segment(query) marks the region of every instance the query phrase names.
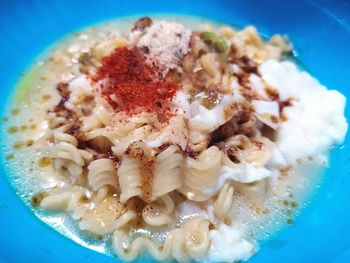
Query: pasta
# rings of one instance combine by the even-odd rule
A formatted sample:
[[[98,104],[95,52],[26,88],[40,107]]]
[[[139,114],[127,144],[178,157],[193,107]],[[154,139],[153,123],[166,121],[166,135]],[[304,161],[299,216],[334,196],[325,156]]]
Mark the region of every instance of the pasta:
[[[86,132],[109,125],[112,119],[111,109],[110,108],[104,100],[100,99],[99,100],[95,99],[97,100],[96,105],[90,116],[86,117],[82,117],[82,121],[83,125],[82,126],[82,131]]]
[[[239,163],[246,162],[252,164],[256,166],[263,166],[271,159],[272,153],[274,146],[272,142],[268,139],[264,137],[256,138],[252,138],[250,139],[244,135],[236,135],[227,139],[226,141],[222,142],[217,146],[224,151],[234,163]]]
[[[53,210],[47,222],[62,222],[61,231],[68,231],[71,226],[66,219],[71,215],[84,238],[91,238],[95,247],[110,254],[114,251],[123,260],[133,260],[144,251],[159,261],[174,260],[181,262],[235,262],[248,259],[256,251],[260,236],[269,236],[272,223],[291,222],[291,211],[297,207],[296,198],[311,177],[303,174],[301,168],[327,161],[326,154],[332,145],[341,143],[347,129],[347,122],[343,115],[345,99],[335,91],[329,91],[310,76],[285,59],[292,49],[287,37],[276,35],[266,42],[252,25],[238,31],[228,26],[199,25],[192,30],[180,23],[143,17],[134,23],[130,32],[117,32],[113,23],[84,31],[68,40],[51,55],[33,75],[40,88],[31,90],[27,100],[11,112],[11,119],[20,118],[6,130],[15,137],[12,148],[16,153],[7,155],[14,168],[30,165],[29,171],[19,173],[19,192],[28,189],[39,194],[32,197],[32,205],[41,207],[38,217],[43,217],[43,210]],[[319,103],[326,106],[319,111]],[[27,184],[21,183],[24,177]]]
[[[213,83],[217,83],[220,81],[221,75],[217,65],[219,65],[215,57],[217,56],[213,53],[209,53],[207,54],[202,56],[201,58],[201,62],[204,69],[211,77]]]
[[[69,173],[73,179],[77,179],[82,173],[84,164],[85,165],[86,161],[91,159],[92,155],[87,151],[81,150],[76,147],[78,143],[75,137],[69,134],[60,131],[56,131],[54,135],[56,142],[55,146],[53,148],[53,155],[56,159],[55,160],[55,165],[56,169],[62,170],[64,167]]]
[[[205,255],[209,247],[209,222],[201,218],[194,218],[184,224],[182,228],[176,229],[170,232],[161,248],[158,248],[151,240],[143,238],[137,238],[130,244],[128,239],[125,233],[121,231],[116,231],[113,236],[113,245],[117,253],[128,260],[132,260],[136,258],[141,251],[146,248],[157,261],[173,258],[180,262],[188,262],[190,258],[199,259]]]
[[[149,204],[150,205],[145,206],[142,212],[142,216],[146,224],[154,226],[160,226],[169,224],[173,221],[172,217],[172,213],[174,209],[174,203],[172,199],[172,198],[167,195],[163,195],[157,203],[157,201]],[[161,204],[158,203],[160,202]]]
[[[152,199],[154,200],[171,192],[181,187],[181,182],[182,168],[183,158],[182,154],[177,146],[172,145],[162,152],[156,157],[153,177],[152,192]]]
[[[109,186],[116,190],[118,189],[118,184],[117,171],[115,167],[115,165],[112,160],[104,158],[103,158],[96,160],[92,161],[88,167],[89,172],[88,175],[88,180],[89,184],[94,191],[98,191],[104,187]]]
[[[142,189],[141,168],[140,163],[136,160],[134,160],[127,156],[123,156],[121,164],[118,170],[119,183],[121,191],[120,198],[121,202],[124,203],[132,197],[138,196],[142,197],[143,194]]]
[[[229,183],[225,183],[213,205],[215,215],[220,219],[223,219],[228,213],[233,204],[234,200],[233,197],[234,191],[234,187]]]
[[[137,215],[135,211],[126,205],[121,204],[117,198],[113,197],[107,197],[97,204],[95,208],[91,209],[86,209],[85,213],[81,214],[81,221],[79,224],[80,229],[89,231],[95,234],[102,235],[109,233],[126,226],[132,220],[136,219]]]
[[[266,179],[262,179],[264,180],[257,181],[250,183],[246,183],[234,182],[235,186],[236,186],[237,192],[246,197],[254,203],[259,204],[259,203],[263,203],[266,199],[266,192],[267,184]]]
[[[74,191],[65,191],[53,193],[42,200],[40,204],[41,207],[52,210],[59,210],[63,211],[66,210],[70,211],[73,210],[76,205],[83,194],[82,191],[76,190],[72,190]]]
[[[180,191],[186,195],[188,199],[196,201],[203,201],[208,199],[212,196],[206,194],[205,190],[215,185],[218,179],[218,172],[221,166],[222,153],[216,146],[212,146],[206,150],[201,153],[196,160],[189,157],[186,160],[186,165],[185,169],[183,182],[184,186]]]

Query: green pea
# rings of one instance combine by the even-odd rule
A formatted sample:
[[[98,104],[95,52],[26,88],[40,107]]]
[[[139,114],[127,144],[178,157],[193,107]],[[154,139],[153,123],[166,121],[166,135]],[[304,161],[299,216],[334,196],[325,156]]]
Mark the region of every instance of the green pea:
[[[201,32],[200,36],[202,40],[208,44],[213,44],[217,52],[221,53],[225,52],[228,48],[226,41],[222,38],[216,35],[215,33],[207,31],[203,31],[205,32]]]
[[[215,48],[217,52],[221,53],[225,52],[228,48],[226,41],[223,38],[219,37],[218,37],[216,41],[214,43]]]
[[[202,32],[200,33],[200,37],[203,41],[211,43],[212,42],[214,42],[217,37],[215,33],[207,31]]]

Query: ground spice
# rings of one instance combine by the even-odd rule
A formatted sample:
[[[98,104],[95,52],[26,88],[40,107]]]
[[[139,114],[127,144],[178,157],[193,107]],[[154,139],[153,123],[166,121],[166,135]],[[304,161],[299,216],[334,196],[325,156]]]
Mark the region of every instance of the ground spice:
[[[117,47],[114,52],[102,60],[102,64],[97,70],[96,74],[92,77],[93,81],[99,82],[100,92],[111,105],[119,110],[123,110],[129,112],[133,112],[140,107],[149,112],[159,110],[165,102],[169,102],[174,96],[179,87],[168,77],[161,78],[160,72],[154,67],[149,66],[145,62],[146,60],[143,52],[139,48]]]

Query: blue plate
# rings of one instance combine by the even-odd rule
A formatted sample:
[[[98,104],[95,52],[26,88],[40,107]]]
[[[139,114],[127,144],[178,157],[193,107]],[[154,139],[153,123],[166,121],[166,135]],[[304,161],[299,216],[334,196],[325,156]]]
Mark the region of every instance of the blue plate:
[[[0,0],[0,106],[4,104],[13,90],[20,74],[40,52],[66,34],[93,23],[120,16],[140,14],[161,13],[187,14],[206,17],[239,26],[254,24],[262,34],[268,36],[276,32],[290,35],[299,59],[304,67],[329,88],[338,89],[350,99],[350,6],[348,1],[316,0],[301,1],[297,0],[287,2],[270,0],[260,1],[247,0],[197,1],[182,0],[174,1],[152,1],[102,0],[96,1],[80,0]],[[296,262],[301,263],[350,262],[350,210],[348,204],[350,196],[350,183],[349,138],[344,146],[333,155],[330,168],[321,187],[309,206],[304,210],[294,225],[279,232],[274,239],[262,245],[261,251],[248,262]],[[1,156],[2,162],[0,166],[0,262],[116,262],[116,260],[85,248],[59,234],[36,218],[16,195],[6,178],[6,172],[4,164],[4,156]],[[348,108],[345,116],[350,117]]]

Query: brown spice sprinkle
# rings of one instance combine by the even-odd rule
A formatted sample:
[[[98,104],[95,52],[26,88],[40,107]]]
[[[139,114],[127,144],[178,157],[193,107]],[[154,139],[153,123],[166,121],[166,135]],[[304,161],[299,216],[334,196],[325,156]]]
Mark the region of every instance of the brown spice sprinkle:
[[[268,214],[269,210],[267,208],[263,207],[256,207],[255,210],[256,213],[259,214]]]
[[[150,159],[143,165],[143,169],[141,169],[142,182],[142,186],[143,198],[147,203],[151,202],[152,194],[152,189],[153,175],[154,163],[152,159]]]
[[[46,94],[42,96],[43,101],[49,101],[47,100],[51,99],[51,95],[50,94]]]
[[[277,102],[279,103],[279,109],[280,113],[283,113],[284,108],[287,107],[293,106],[293,104],[292,99],[289,99],[285,101],[281,101]]]
[[[270,119],[273,123],[278,123],[279,121],[278,117],[274,115],[272,115],[271,114]]]
[[[208,227],[210,231],[211,230],[217,229],[217,227],[211,222],[210,222]]]
[[[264,145],[263,143],[258,141],[254,141],[253,144],[257,151],[261,151],[263,149]]]
[[[22,147],[23,146],[23,142],[18,141],[14,143],[13,146],[14,149],[18,149]]]
[[[238,73],[234,73],[234,75],[237,79],[238,82],[240,86],[239,89],[241,94],[248,100],[256,100],[260,99],[259,95],[253,90],[251,89],[250,84],[250,79],[249,81],[250,74],[244,71],[242,71]]]
[[[280,120],[283,122],[285,122],[289,119],[287,117],[283,112],[280,117]]]
[[[27,129],[30,128],[26,125],[22,125],[21,127],[20,125],[20,130],[23,131],[29,130]]]
[[[8,133],[14,133],[18,132],[18,127],[17,126],[14,126],[10,127],[7,129]]]
[[[57,84],[56,88],[62,98],[67,99],[69,98],[70,93],[68,88],[68,84],[66,83],[60,82],[62,83],[58,83],[58,86]]]
[[[11,113],[13,115],[18,115],[20,113],[20,109],[18,108],[16,108],[12,110]]]
[[[293,201],[290,203],[290,206],[293,208],[299,207],[298,206],[297,202]]]
[[[232,223],[230,218],[226,218],[225,217],[224,222],[226,225],[230,225]]]
[[[196,159],[200,153],[201,152],[195,151],[188,145],[186,148],[185,152],[187,156],[188,156],[193,159]]]
[[[285,176],[288,175],[291,170],[291,167],[285,167],[287,168],[283,168],[279,170],[281,175],[281,176]]]
[[[26,146],[29,147],[33,145],[34,143],[35,142],[31,139],[28,139],[25,143]]]
[[[6,157],[7,162],[8,161],[14,159],[14,155],[12,154],[8,154]]]
[[[266,86],[265,91],[268,96],[270,100],[274,101],[278,101],[279,99],[279,94],[278,90],[275,89],[271,87],[267,87]]]
[[[228,54],[228,59],[230,62],[234,62],[237,61],[238,57],[239,59],[238,48],[233,44],[231,44]]]
[[[97,153],[93,155],[93,159],[96,160],[100,159],[105,158],[112,160],[114,163],[116,168],[118,168],[120,164],[120,161],[117,156],[116,157],[112,151],[107,151],[109,152],[101,153]]]
[[[144,29],[151,26],[152,24],[152,20],[148,17],[143,17],[141,18],[135,22],[134,27],[133,26],[132,31],[144,31]]]
[[[32,202],[31,202],[33,207],[35,207],[39,206],[42,200],[48,196],[48,193],[46,192],[41,192],[37,194],[32,197]]]
[[[214,107],[218,103],[221,98],[221,93],[219,88],[214,85],[210,85],[208,89],[206,91],[207,99],[206,97],[203,101],[203,105],[207,108],[210,109]]]
[[[83,195],[79,198],[79,202],[84,203],[88,203],[89,201],[89,199],[85,194]]]
[[[67,133],[73,136],[79,141],[85,140],[84,139],[85,135],[80,129],[80,123],[75,123],[70,126],[69,127],[66,132]]]
[[[45,156],[43,157],[39,160],[39,166],[41,167],[45,167],[51,164],[52,162],[52,158],[50,157]]]
[[[31,130],[35,130],[37,128],[37,124],[31,124],[30,127]]]

